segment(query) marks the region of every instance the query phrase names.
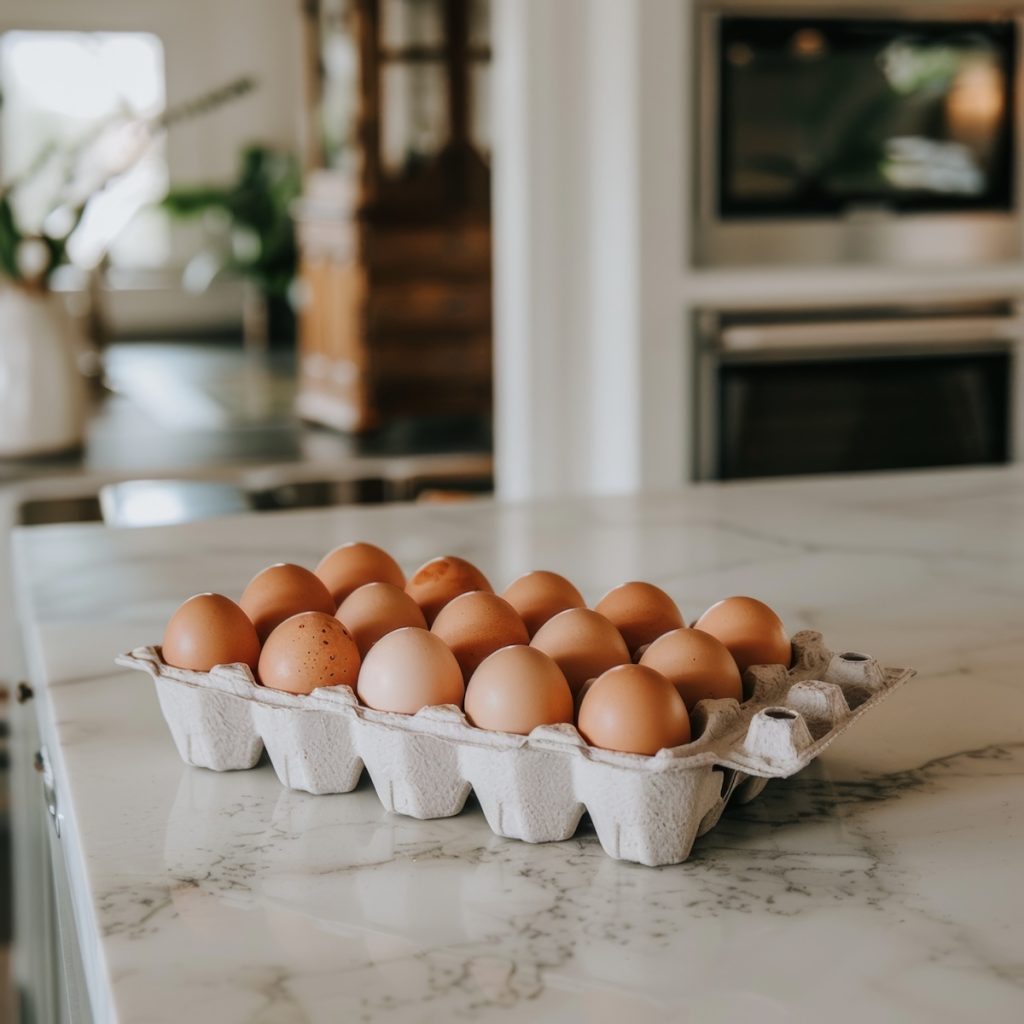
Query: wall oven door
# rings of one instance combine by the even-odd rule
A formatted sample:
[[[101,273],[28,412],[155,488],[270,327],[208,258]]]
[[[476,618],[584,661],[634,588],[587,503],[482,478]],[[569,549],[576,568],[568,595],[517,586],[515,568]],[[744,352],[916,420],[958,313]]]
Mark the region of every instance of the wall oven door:
[[[698,314],[697,477],[715,479],[1001,463],[1011,458],[1016,350],[1023,322],[1010,303],[979,308],[936,311],[893,310],[796,314]]]

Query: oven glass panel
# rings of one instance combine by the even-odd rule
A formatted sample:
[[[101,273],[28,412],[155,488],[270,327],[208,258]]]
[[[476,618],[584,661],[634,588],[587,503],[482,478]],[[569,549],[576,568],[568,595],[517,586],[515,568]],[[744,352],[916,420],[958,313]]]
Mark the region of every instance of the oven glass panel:
[[[719,204],[721,216],[812,216],[860,207],[908,210],[1004,210],[1012,207],[1012,88],[1015,59],[1015,29],[1012,21],[954,22],[724,17],[720,24]]]
[[[882,358],[812,362],[723,365],[720,369],[719,476],[724,479],[745,477],[999,463],[1008,461],[1009,357],[1006,353],[972,355]]]

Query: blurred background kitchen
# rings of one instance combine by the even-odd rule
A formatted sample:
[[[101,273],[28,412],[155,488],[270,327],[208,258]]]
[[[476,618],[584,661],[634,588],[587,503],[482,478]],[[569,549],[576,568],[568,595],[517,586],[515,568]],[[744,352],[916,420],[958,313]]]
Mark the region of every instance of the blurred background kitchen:
[[[0,675],[13,702],[20,673],[8,588],[6,532],[14,525],[94,519],[128,527],[240,511],[354,502],[464,500],[492,492],[509,499],[669,487],[695,480],[1009,462],[1024,448],[1020,348],[1024,269],[1021,30],[1024,5],[907,0],[896,8],[827,2],[648,0],[186,0],[145,5],[121,0],[6,0],[0,13],[0,552]]]

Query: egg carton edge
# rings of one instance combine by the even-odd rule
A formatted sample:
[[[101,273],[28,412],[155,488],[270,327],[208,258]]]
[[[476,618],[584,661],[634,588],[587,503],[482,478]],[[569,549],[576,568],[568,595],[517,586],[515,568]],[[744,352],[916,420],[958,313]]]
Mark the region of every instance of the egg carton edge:
[[[820,634],[809,631],[794,635],[794,667],[764,666],[749,670],[745,681],[751,693],[746,701],[705,701],[693,711],[701,735],[692,743],[648,758],[589,748],[572,725],[541,726],[527,737],[481,731],[469,725],[457,707],[428,708],[411,717],[362,708],[349,687],[335,687],[300,696],[259,688],[246,666],[219,666],[207,674],[165,666],[156,647],[139,648],[116,659],[119,665],[146,671],[155,681],[163,713],[185,763],[222,771],[254,767],[265,749],[283,785],[317,794],[353,790],[365,767],[385,808],[425,819],[459,814],[472,788],[495,833],[532,842],[563,840],[574,834],[584,811],[589,812],[602,845],[611,856],[648,864],[676,863],[686,858],[694,839],[714,826],[730,799],[752,799],[768,779],[790,776],[811,761],[855,721],[913,675],[912,669],[886,669],[864,654],[836,655],[825,647]]]

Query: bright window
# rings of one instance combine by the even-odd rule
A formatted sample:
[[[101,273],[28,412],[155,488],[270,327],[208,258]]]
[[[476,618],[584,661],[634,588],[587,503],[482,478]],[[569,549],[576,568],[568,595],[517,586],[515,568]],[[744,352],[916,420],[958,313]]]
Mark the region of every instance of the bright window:
[[[5,183],[36,168],[12,197],[20,224],[37,231],[51,212],[69,172],[68,149],[86,144],[87,159],[77,162],[76,192],[110,181],[91,205],[68,245],[72,262],[85,267],[94,266],[106,251],[116,266],[140,268],[161,266],[168,261],[170,247],[169,226],[164,216],[151,205],[165,193],[169,180],[163,136],[152,137],[138,119],[152,119],[165,109],[164,55],[161,41],[150,33],[13,31],[0,35],[0,172]],[[53,148],[57,155],[40,165],[40,155]]]

